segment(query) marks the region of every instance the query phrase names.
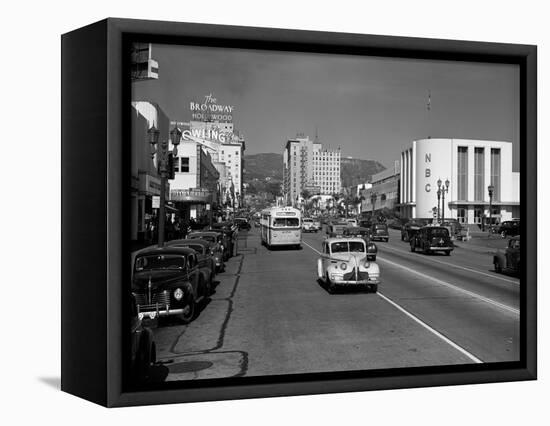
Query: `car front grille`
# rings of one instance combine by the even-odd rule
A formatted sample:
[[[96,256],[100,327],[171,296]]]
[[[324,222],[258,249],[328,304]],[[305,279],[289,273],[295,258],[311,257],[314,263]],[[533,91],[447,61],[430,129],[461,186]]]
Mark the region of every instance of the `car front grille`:
[[[163,292],[155,293],[151,293],[151,301],[147,293],[134,293],[137,305],[139,305],[141,310],[147,306],[155,306],[156,304],[164,306],[166,305],[170,305],[170,295],[168,291],[164,290]]]
[[[350,272],[344,274],[343,277],[344,281],[353,281],[357,280],[359,281],[363,281],[368,279],[368,272],[360,271],[357,274],[357,278],[356,276],[356,272],[354,267]]]

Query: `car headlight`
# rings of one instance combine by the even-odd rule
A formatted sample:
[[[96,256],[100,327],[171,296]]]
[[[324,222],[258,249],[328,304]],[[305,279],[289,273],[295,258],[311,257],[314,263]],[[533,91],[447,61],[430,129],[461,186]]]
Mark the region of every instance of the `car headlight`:
[[[173,294],[175,299],[178,301],[180,301],[183,297],[184,293],[182,289],[181,288],[177,288],[174,292]]]
[[[347,269],[347,265],[346,263],[342,263],[341,265],[340,263],[340,267],[342,270],[346,270]]]

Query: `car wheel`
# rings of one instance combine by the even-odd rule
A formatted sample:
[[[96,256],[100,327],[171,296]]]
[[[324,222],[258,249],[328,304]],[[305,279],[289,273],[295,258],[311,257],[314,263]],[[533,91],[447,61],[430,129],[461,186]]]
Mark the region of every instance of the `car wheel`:
[[[187,312],[180,315],[180,319],[183,324],[188,324],[193,320],[195,316],[196,306],[196,301],[194,295],[192,291],[188,291],[186,297],[186,301],[184,309],[187,307]]]
[[[499,260],[497,259],[495,259],[494,262],[494,266],[495,272],[500,273],[502,273],[502,267]]]

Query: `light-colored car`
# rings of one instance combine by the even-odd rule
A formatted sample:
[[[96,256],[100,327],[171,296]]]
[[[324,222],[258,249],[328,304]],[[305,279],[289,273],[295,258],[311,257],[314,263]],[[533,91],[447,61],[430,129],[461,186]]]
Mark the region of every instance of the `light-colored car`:
[[[302,231],[305,232],[318,232],[321,228],[320,220],[319,222],[318,220],[311,218],[302,218]]]
[[[324,241],[322,245],[322,254],[317,263],[318,275],[319,279],[323,280],[329,292],[333,292],[339,287],[357,288],[364,287],[376,293],[380,279],[380,271],[377,263],[368,260],[367,245],[363,239],[358,237],[350,237],[346,238],[329,238]]]

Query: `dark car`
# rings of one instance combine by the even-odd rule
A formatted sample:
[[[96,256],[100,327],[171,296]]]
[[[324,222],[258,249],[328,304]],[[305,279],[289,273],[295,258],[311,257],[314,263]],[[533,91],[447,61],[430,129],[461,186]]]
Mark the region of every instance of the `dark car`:
[[[372,225],[372,221],[369,219],[360,219],[358,223],[358,226],[361,227],[368,228],[370,229]]]
[[[410,249],[413,253],[419,249],[424,253],[429,254],[438,251],[445,253],[445,255],[449,255],[454,248],[453,244],[450,237],[449,231],[446,227],[438,226],[424,226],[417,231],[410,239]]]
[[[130,298],[130,316],[131,320],[130,325],[131,329],[130,350],[131,360],[130,360],[132,379],[138,381],[148,378],[151,368],[156,361],[156,348],[151,328],[143,324],[143,319],[139,317],[135,298],[132,294]]]
[[[421,227],[427,225],[430,221],[426,219],[412,219],[404,224],[401,229],[401,241],[409,242],[411,239]]]
[[[234,223],[235,223],[239,230],[250,230],[251,228],[251,226],[248,219],[241,217],[239,217],[234,219]]]
[[[223,233],[218,232],[214,231],[204,231],[196,232],[197,231],[190,233],[187,237],[187,239],[194,240],[203,240],[209,242],[211,245],[210,249],[216,266],[216,272],[223,271],[225,268],[225,261],[228,257],[229,246],[225,241],[225,237]]]
[[[232,222],[226,221],[212,224],[212,226],[204,230],[205,231],[217,232],[223,234],[223,246],[228,249],[225,251],[226,255],[226,260],[230,257],[236,255],[236,244],[238,232],[238,227]]]
[[[454,219],[450,218],[452,219],[447,219],[440,225],[448,228],[450,232],[451,237],[457,238],[461,235],[463,227],[457,219]]]
[[[388,227],[386,223],[382,223],[378,222],[380,223],[373,223],[371,226],[371,239],[375,241],[379,241],[377,240],[388,242],[389,240],[389,236]]]
[[[176,247],[186,247],[194,250],[197,254],[198,265],[203,279],[209,287],[207,293],[209,294],[213,285],[214,278],[217,270],[216,261],[214,258],[214,243],[203,239],[194,238],[190,239],[173,240],[166,243],[166,245]],[[218,254],[219,258],[221,258],[222,254]]]
[[[343,236],[346,237],[360,237],[365,241],[366,245],[367,256],[367,260],[371,261],[375,261],[378,249],[375,243],[371,241],[371,229],[369,228],[351,226],[344,229]]]
[[[501,225],[497,227],[496,231],[500,234],[502,238],[519,235],[520,231],[520,221],[518,220],[515,220],[511,221],[505,221],[500,224]]]
[[[503,250],[499,248],[493,257],[493,263],[495,272],[500,273],[504,272],[518,274],[520,273],[520,237],[516,236],[511,238],[508,243],[508,246]]]
[[[345,229],[349,226],[347,222],[341,221],[332,221],[327,224],[326,233],[329,238],[333,238],[335,237],[342,236]]]
[[[139,319],[147,318],[153,319],[168,316],[178,317],[182,323],[187,324],[193,320],[197,311],[198,303],[208,296],[208,285],[201,276],[196,252],[188,248],[168,246],[164,247],[156,247],[143,250],[135,257],[132,282],[132,292],[136,300]]]

